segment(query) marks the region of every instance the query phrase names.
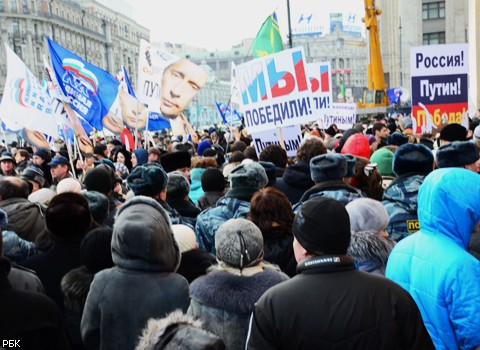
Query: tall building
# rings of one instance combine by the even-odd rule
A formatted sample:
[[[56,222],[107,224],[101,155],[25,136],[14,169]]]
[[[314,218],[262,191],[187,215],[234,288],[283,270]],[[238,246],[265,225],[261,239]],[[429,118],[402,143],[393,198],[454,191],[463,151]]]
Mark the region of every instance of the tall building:
[[[435,44],[464,43],[468,41],[468,25],[469,19],[468,0],[421,0],[405,0],[401,1],[391,0],[384,0],[377,4],[382,11],[379,20],[380,39],[384,70],[389,87],[397,87],[401,86],[410,91],[411,87],[410,76],[410,47]],[[471,61],[470,65],[475,64]]]
[[[133,85],[136,80],[138,63],[138,52],[140,39],[149,40],[150,33],[148,29],[138,24],[125,14],[116,11],[96,1],[27,0],[0,0],[0,39],[11,47],[34,74],[39,78],[43,77],[44,67],[43,56],[48,56],[47,36],[85,60],[114,74],[123,66],[127,67]],[[5,50],[2,44],[0,48],[0,95],[3,94],[5,80],[7,71]]]

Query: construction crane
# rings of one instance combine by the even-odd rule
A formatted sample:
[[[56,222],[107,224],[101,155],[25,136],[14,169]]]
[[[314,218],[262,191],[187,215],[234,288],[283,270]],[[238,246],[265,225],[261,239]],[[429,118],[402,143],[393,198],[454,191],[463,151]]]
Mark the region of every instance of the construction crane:
[[[365,16],[363,20],[368,31],[367,39],[369,51],[367,80],[368,78],[368,89],[364,93],[364,100],[358,104],[358,107],[363,108],[388,107],[390,103],[387,95],[380,46],[378,27],[378,21],[377,17],[383,12],[375,6],[375,0],[364,0],[365,8]]]

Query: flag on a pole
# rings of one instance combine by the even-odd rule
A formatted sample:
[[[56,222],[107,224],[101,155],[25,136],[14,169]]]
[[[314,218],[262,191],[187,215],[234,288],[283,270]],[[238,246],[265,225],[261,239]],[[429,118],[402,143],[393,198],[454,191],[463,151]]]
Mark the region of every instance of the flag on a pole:
[[[253,54],[256,58],[265,56],[284,50],[281,34],[279,28],[276,12],[274,11],[264,22],[261,27],[254,41],[253,46]]]
[[[131,85],[131,83],[125,67],[123,66],[122,65],[123,71],[123,76],[125,83],[127,87],[128,93],[133,96],[136,97],[135,93]]]
[[[231,108],[225,104],[226,103],[216,101],[216,105],[222,117],[224,123],[233,126],[237,126],[241,125],[242,121],[242,119],[240,115],[237,110]]]
[[[92,126],[98,130],[103,130],[102,120],[108,113],[113,104],[117,98],[119,82],[109,73],[102,69],[84,60],[52,40],[48,37],[48,45],[53,66],[57,81],[65,95],[69,98],[71,107]]]
[[[5,44],[7,56],[7,75],[1,105],[0,116],[7,129],[14,131],[20,131],[25,128],[31,131],[39,132],[53,137],[58,138],[58,131],[53,109],[50,103],[50,97],[37,78],[30,71],[19,57]]]

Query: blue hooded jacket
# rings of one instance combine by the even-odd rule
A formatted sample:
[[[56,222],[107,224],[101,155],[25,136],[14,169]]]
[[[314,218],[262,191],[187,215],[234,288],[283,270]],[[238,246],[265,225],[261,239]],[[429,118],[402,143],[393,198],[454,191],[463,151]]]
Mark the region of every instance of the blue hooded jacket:
[[[424,323],[437,349],[470,349],[480,346],[480,262],[467,252],[471,234],[480,220],[480,176],[472,171],[461,168],[445,168],[436,170],[429,174],[420,188],[418,198],[418,216],[420,224],[420,230],[400,241],[391,252],[387,263],[386,276],[399,284],[411,294],[420,309]]]

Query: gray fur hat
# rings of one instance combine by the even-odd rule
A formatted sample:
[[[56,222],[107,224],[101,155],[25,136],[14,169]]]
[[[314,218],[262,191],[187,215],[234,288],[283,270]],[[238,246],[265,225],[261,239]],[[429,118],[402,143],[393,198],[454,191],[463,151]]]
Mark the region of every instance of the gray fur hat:
[[[170,219],[167,213],[157,201],[151,198],[143,196],[136,196],[126,202],[118,209],[113,230],[112,246],[112,258],[116,266],[131,270],[163,272],[175,272],[180,264],[181,254],[177,243],[174,238]]]
[[[179,171],[174,171],[168,174],[167,189],[167,196],[168,200],[175,199],[181,199],[188,195],[190,191],[190,185],[186,177]]]
[[[160,193],[167,185],[167,175],[162,166],[158,164],[154,163],[150,163],[143,166],[137,166],[127,178],[127,183],[129,188],[133,191],[136,196],[140,195],[152,197]]]
[[[437,150],[436,155],[436,163],[439,168],[454,167],[461,167],[470,164],[475,163],[479,158],[479,154],[474,143],[467,141],[455,141],[448,144],[442,146]]]
[[[310,164],[311,178],[315,183],[334,180],[340,180],[347,175],[347,159],[343,155],[334,153],[326,153],[314,157],[310,160]]]
[[[241,218],[228,220],[219,227],[215,235],[215,244],[217,259],[229,266],[242,269],[246,267],[251,267],[256,265],[262,261],[264,253],[264,243],[262,234],[259,228],[251,221]]]
[[[385,208],[381,202],[370,198],[359,198],[352,201],[345,206],[349,215],[351,232],[371,231],[377,233],[386,228],[390,219]]]
[[[258,190],[264,188],[268,182],[268,178],[265,170],[263,166],[256,162],[252,162],[250,163],[237,165],[229,174],[230,186],[231,189],[238,188],[248,188]]]

